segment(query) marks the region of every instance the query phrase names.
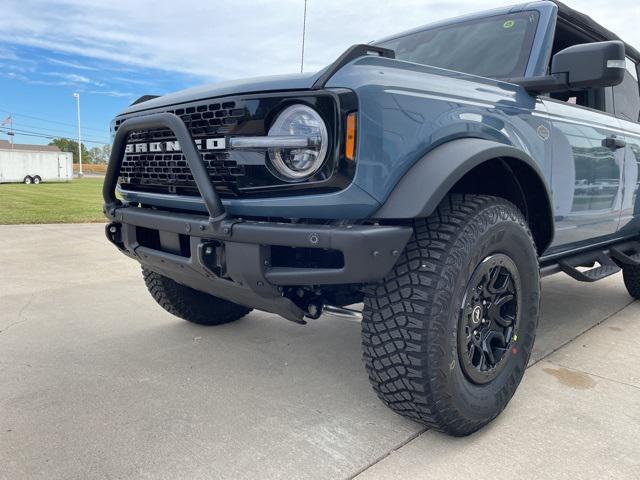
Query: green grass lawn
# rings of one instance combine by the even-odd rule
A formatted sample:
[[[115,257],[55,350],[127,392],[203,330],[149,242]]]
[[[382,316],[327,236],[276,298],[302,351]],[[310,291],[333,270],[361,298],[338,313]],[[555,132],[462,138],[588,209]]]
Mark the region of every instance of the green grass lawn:
[[[67,183],[44,183],[37,185],[11,184],[0,184],[0,224],[67,223],[102,222],[106,220],[102,213],[102,200],[101,191],[103,178],[84,178],[73,180]]]

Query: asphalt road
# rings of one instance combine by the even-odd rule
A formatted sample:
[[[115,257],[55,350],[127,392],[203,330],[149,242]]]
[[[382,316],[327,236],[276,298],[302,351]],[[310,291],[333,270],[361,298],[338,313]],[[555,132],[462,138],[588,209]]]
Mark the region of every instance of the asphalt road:
[[[561,275],[543,280],[543,313],[532,365],[509,407],[492,425],[466,439],[454,439],[430,431],[385,409],[370,389],[360,358],[360,327],[357,322],[325,316],[304,327],[258,311],[233,324],[212,328],[194,326],[165,313],[146,293],[137,264],[116,252],[103,238],[103,225],[65,225],[0,226],[0,479],[205,479],[214,478],[255,479],[398,478],[639,479],[640,470],[640,302],[632,303],[619,276],[591,285],[579,284]]]

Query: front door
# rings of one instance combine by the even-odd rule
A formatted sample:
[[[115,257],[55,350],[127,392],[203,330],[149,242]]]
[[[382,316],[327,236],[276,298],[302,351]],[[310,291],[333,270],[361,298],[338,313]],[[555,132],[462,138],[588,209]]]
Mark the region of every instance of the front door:
[[[622,184],[624,161],[624,150],[608,146],[612,142],[607,140],[621,135],[619,121],[612,115],[576,105],[578,100],[574,97],[569,97],[564,101],[549,99],[544,100],[552,126],[551,140],[553,153],[552,170],[552,185],[556,226],[556,233],[553,246],[565,248],[569,246],[576,247],[587,241],[592,242],[596,238],[605,238],[617,232],[622,208]]]
[[[623,82],[613,88],[614,109],[624,131],[624,136],[626,144],[624,149],[625,153],[624,191],[622,206],[622,213],[620,225],[621,235],[630,236],[637,236],[640,232],[640,95],[638,65],[631,59],[627,59],[627,66]]]

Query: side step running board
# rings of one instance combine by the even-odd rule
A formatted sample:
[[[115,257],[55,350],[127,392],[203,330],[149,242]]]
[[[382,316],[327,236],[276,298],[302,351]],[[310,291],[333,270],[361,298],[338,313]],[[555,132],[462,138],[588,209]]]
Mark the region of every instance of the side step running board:
[[[610,250],[610,256],[618,265],[627,266],[640,266],[640,242],[632,242],[618,246],[612,247]]]
[[[589,252],[585,254],[575,256],[560,260],[559,265],[562,271],[576,280],[583,282],[594,282],[605,278],[620,272],[621,268],[603,251],[597,252]],[[595,262],[599,262],[600,266],[584,271],[578,270],[578,267],[588,267],[593,266]]]

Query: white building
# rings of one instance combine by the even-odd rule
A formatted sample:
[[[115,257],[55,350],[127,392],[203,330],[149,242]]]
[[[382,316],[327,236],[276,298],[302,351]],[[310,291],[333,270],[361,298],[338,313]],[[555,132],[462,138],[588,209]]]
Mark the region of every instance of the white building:
[[[37,184],[41,182],[68,181],[73,178],[73,154],[60,151],[58,147],[52,146],[17,144],[13,144],[0,139],[0,183],[16,182]]]

